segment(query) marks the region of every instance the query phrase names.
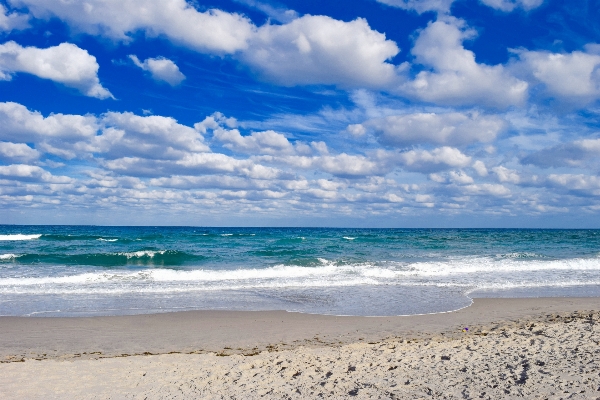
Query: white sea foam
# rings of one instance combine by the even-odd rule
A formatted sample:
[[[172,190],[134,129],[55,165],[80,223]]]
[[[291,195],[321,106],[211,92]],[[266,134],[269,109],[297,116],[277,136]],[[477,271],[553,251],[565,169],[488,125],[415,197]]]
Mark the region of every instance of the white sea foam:
[[[99,241],[114,242],[119,240],[117,239],[109,239],[100,238],[96,239]]]
[[[0,235],[0,241],[16,241],[31,240],[40,238],[43,235],[39,234],[12,234],[8,235]]]
[[[143,251],[129,252],[125,252],[117,253],[118,255],[125,256],[129,259],[134,258],[141,258],[145,257],[152,258],[157,254],[163,254],[167,251],[166,250],[154,251],[149,250],[145,250]]]
[[[524,287],[552,287],[586,285],[600,285],[600,260],[595,258],[545,261],[535,260],[522,261],[510,259],[496,260],[481,258],[470,258],[439,262],[402,263],[390,262],[376,265],[371,263],[342,265],[320,258],[320,265],[310,267],[283,265],[278,265],[267,268],[224,270],[196,269],[192,270],[148,269],[137,271],[120,270],[106,271],[92,271],[78,274],[59,276],[35,276],[15,277],[5,276],[0,278],[0,293],[44,293],[54,291],[58,293],[106,293],[150,291],[159,293],[207,290],[219,290],[259,288],[314,287],[360,285],[431,286],[461,288],[465,290],[484,289],[506,289]],[[150,257],[159,252],[141,251],[128,254],[132,257]]]
[[[355,237],[348,237],[344,236],[343,239],[350,240],[354,240],[357,238]]]
[[[20,257],[18,255],[9,253],[10,254],[1,254],[0,256],[0,260],[4,261],[7,260],[12,260],[18,258],[16,257]]]

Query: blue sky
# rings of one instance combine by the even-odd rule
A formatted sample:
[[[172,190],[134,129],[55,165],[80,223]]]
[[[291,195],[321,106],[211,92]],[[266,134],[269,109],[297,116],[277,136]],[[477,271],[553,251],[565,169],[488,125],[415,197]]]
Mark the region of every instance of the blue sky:
[[[142,0],[1,0],[0,5],[0,223],[55,224],[418,227],[600,227],[600,127],[600,1],[516,0],[357,0],[341,2],[232,0],[228,1]]]

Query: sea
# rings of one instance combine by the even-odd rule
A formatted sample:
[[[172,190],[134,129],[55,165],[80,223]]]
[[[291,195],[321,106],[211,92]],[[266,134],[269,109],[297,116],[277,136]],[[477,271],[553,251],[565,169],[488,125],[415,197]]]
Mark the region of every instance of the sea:
[[[375,229],[273,228],[159,227],[49,226],[0,225],[0,316],[83,316],[122,315],[194,310],[278,310],[335,315],[386,316],[449,312],[469,306],[476,297],[583,297],[600,296],[600,230],[458,229]]]

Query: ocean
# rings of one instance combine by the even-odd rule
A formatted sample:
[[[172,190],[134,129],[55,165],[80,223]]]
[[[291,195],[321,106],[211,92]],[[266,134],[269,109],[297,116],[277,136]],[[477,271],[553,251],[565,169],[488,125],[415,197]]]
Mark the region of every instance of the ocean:
[[[150,227],[52,226],[24,226],[0,225],[0,315],[23,316],[85,316],[151,313],[188,310],[276,310],[337,315],[385,316],[448,312],[468,306],[474,297],[533,297],[558,296],[577,297],[600,296],[600,230],[440,229],[371,229]]]

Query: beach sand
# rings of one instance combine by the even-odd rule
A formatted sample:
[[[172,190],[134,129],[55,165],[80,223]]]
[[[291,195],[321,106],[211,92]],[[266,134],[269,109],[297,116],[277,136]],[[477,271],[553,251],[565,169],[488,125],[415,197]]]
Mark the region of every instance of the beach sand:
[[[97,398],[182,399],[325,398],[404,399],[427,398],[465,398],[600,399],[600,298],[540,298],[535,299],[476,299],[472,306],[452,313],[399,317],[340,317],[279,312],[196,311],[147,315],[86,318],[36,318],[0,317],[0,399]]]

